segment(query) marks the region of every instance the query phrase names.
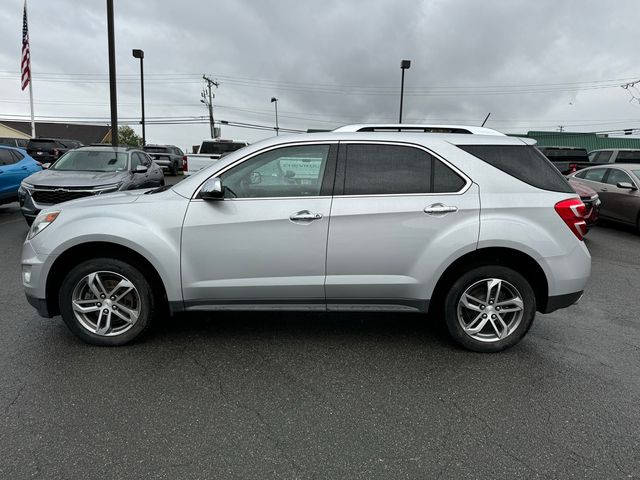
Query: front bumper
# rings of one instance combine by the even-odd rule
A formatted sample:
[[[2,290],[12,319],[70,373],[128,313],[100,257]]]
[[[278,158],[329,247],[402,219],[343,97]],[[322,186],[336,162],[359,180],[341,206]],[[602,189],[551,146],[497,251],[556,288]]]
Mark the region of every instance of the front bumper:
[[[21,273],[22,277],[22,281],[26,297],[30,304],[35,307],[39,314],[44,317],[50,318],[53,314],[47,301],[46,290],[46,283],[47,275],[57,255],[46,255],[38,254],[34,249],[29,240],[25,240],[22,247],[21,265],[22,269]]]
[[[41,210],[43,208],[40,206],[36,206],[29,191],[24,190],[20,189],[18,193],[18,199],[21,211],[24,217],[29,221],[33,222],[33,221]]]
[[[26,292],[25,293],[28,302],[37,310],[38,314],[42,317],[51,318],[52,316],[49,311],[46,299],[43,299],[35,297]]]

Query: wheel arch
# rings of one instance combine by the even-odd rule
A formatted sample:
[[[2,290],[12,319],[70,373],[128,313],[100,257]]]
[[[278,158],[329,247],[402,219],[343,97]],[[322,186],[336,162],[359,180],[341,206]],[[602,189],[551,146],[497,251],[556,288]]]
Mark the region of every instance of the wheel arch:
[[[161,307],[166,311],[169,307],[166,286],[162,280],[160,275],[151,262],[141,254],[130,248],[116,243],[95,241],[78,244],[60,254],[52,265],[47,276],[45,291],[48,311],[52,316],[60,314],[57,292],[60,284],[66,276],[75,266],[84,261],[96,258],[113,258],[127,262],[142,272],[150,281],[154,290],[161,292],[161,296],[158,300]]]
[[[472,251],[460,257],[445,269],[435,286],[430,304],[430,310],[440,308],[448,290],[455,281],[464,273],[474,268],[489,265],[497,265],[511,268],[525,277],[530,283],[535,294],[537,311],[544,312],[547,306],[549,289],[547,278],[542,268],[535,259],[523,252],[515,249],[504,247],[489,247]]]

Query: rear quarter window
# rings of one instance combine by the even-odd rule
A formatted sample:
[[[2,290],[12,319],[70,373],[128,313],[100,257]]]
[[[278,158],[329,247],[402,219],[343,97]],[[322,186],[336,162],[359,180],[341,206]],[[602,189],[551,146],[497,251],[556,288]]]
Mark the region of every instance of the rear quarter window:
[[[482,160],[496,168],[532,186],[545,190],[558,192],[575,193],[561,173],[553,165],[539,150],[532,146],[524,145],[458,145],[459,148]]]

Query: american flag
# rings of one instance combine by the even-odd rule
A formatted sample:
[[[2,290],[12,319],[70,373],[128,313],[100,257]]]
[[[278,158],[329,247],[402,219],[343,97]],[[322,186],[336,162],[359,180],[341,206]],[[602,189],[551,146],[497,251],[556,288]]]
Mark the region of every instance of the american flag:
[[[26,4],[26,0],[25,1],[24,5],[23,18],[22,41],[22,54],[21,69],[22,75],[21,79],[22,83],[22,90],[25,90],[29,84],[31,80],[30,53],[28,29],[27,14]]]

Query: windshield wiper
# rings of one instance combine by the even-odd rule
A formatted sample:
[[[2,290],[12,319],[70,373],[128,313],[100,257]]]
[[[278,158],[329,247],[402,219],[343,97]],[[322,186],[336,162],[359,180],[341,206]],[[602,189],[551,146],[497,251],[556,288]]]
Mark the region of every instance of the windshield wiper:
[[[143,193],[146,194],[152,194],[162,192],[167,190],[171,188],[173,186],[171,185],[165,185],[149,190]]]

